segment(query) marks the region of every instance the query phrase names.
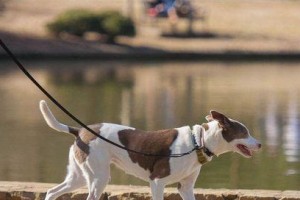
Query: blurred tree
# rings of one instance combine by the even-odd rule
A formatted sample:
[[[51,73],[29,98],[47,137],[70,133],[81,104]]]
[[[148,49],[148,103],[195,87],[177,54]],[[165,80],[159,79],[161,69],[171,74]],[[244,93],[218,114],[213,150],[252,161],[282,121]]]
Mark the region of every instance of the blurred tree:
[[[0,0],[0,15],[4,13],[3,12],[5,9],[5,5],[7,2],[7,0]]]
[[[61,33],[66,33],[77,36],[84,37],[84,34],[88,32],[94,32],[107,37],[106,42],[114,43],[117,36],[127,36],[131,37],[135,36],[136,32],[135,25],[133,21],[129,18],[122,16],[122,14],[117,11],[106,11],[96,12],[88,10],[82,9],[71,9],[73,10],[68,10],[61,14],[53,21],[47,24],[47,28],[50,33],[57,37],[59,37]]]

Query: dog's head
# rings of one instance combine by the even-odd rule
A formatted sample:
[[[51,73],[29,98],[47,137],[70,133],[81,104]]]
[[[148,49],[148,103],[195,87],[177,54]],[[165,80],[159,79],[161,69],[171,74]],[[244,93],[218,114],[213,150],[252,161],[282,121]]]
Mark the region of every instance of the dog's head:
[[[231,119],[220,113],[216,111],[211,111],[210,114],[206,118],[209,122],[213,121],[217,121],[223,138],[228,144],[231,149],[230,150],[238,153],[242,155],[243,156],[248,158],[252,156],[254,151],[258,151],[261,147],[261,144],[254,138],[250,135],[249,131],[246,127],[246,126],[239,122],[235,120]]]

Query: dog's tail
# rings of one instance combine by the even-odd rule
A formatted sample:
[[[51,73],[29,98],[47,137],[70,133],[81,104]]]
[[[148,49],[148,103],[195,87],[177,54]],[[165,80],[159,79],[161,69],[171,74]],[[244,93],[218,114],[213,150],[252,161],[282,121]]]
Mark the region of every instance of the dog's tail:
[[[49,126],[54,129],[60,132],[70,133],[76,137],[78,137],[80,128],[75,127],[71,127],[67,125],[61,123],[57,121],[57,120],[52,113],[49,108],[46,102],[47,101],[41,100],[40,103],[40,109],[43,116],[48,125]]]

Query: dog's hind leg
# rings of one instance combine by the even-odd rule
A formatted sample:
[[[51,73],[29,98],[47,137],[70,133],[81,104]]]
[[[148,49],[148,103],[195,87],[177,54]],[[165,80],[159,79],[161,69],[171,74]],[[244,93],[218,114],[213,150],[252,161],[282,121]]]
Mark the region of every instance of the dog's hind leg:
[[[110,177],[110,160],[108,155],[104,152],[99,153],[99,150],[95,156],[95,154],[91,154],[89,158],[86,161],[81,167],[87,182],[89,194],[87,198],[87,200],[99,200],[101,196],[101,195],[109,181]]]
[[[105,169],[101,169],[101,171],[96,171],[98,172],[94,173],[90,171],[86,172],[89,174],[87,178],[89,194],[87,198],[87,200],[99,200],[101,196],[101,195],[109,181],[110,175],[110,171],[109,166]]]
[[[73,156],[73,153],[72,146],[70,152],[69,156],[69,160],[68,173],[64,181],[60,184],[48,190],[47,193],[45,200],[53,200],[62,195],[84,186],[86,185],[86,183],[81,170],[75,160]]]
[[[191,174],[187,177],[181,180],[178,185],[178,190],[183,200],[195,200],[194,192],[193,191],[195,183],[200,172],[200,168],[198,168]]]

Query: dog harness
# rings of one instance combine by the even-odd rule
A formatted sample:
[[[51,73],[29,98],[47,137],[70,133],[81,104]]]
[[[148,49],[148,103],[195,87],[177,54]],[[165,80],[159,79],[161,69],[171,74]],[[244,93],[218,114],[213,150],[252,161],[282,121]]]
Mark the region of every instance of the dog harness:
[[[195,125],[193,128],[193,130],[191,133],[193,142],[196,150],[195,150],[197,155],[198,161],[202,165],[210,161],[212,157],[213,155],[214,157],[214,153],[212,153],[209,149],[205,147],[204,142],[204,134],[203,136],[204,129],[203,127],[199,125]],[[196,134],[198,133],[199,133],[199,138],[197,138]],[[196,141],[198,140],[199,142]],[[195,132],[196,130],[196,133]]]

